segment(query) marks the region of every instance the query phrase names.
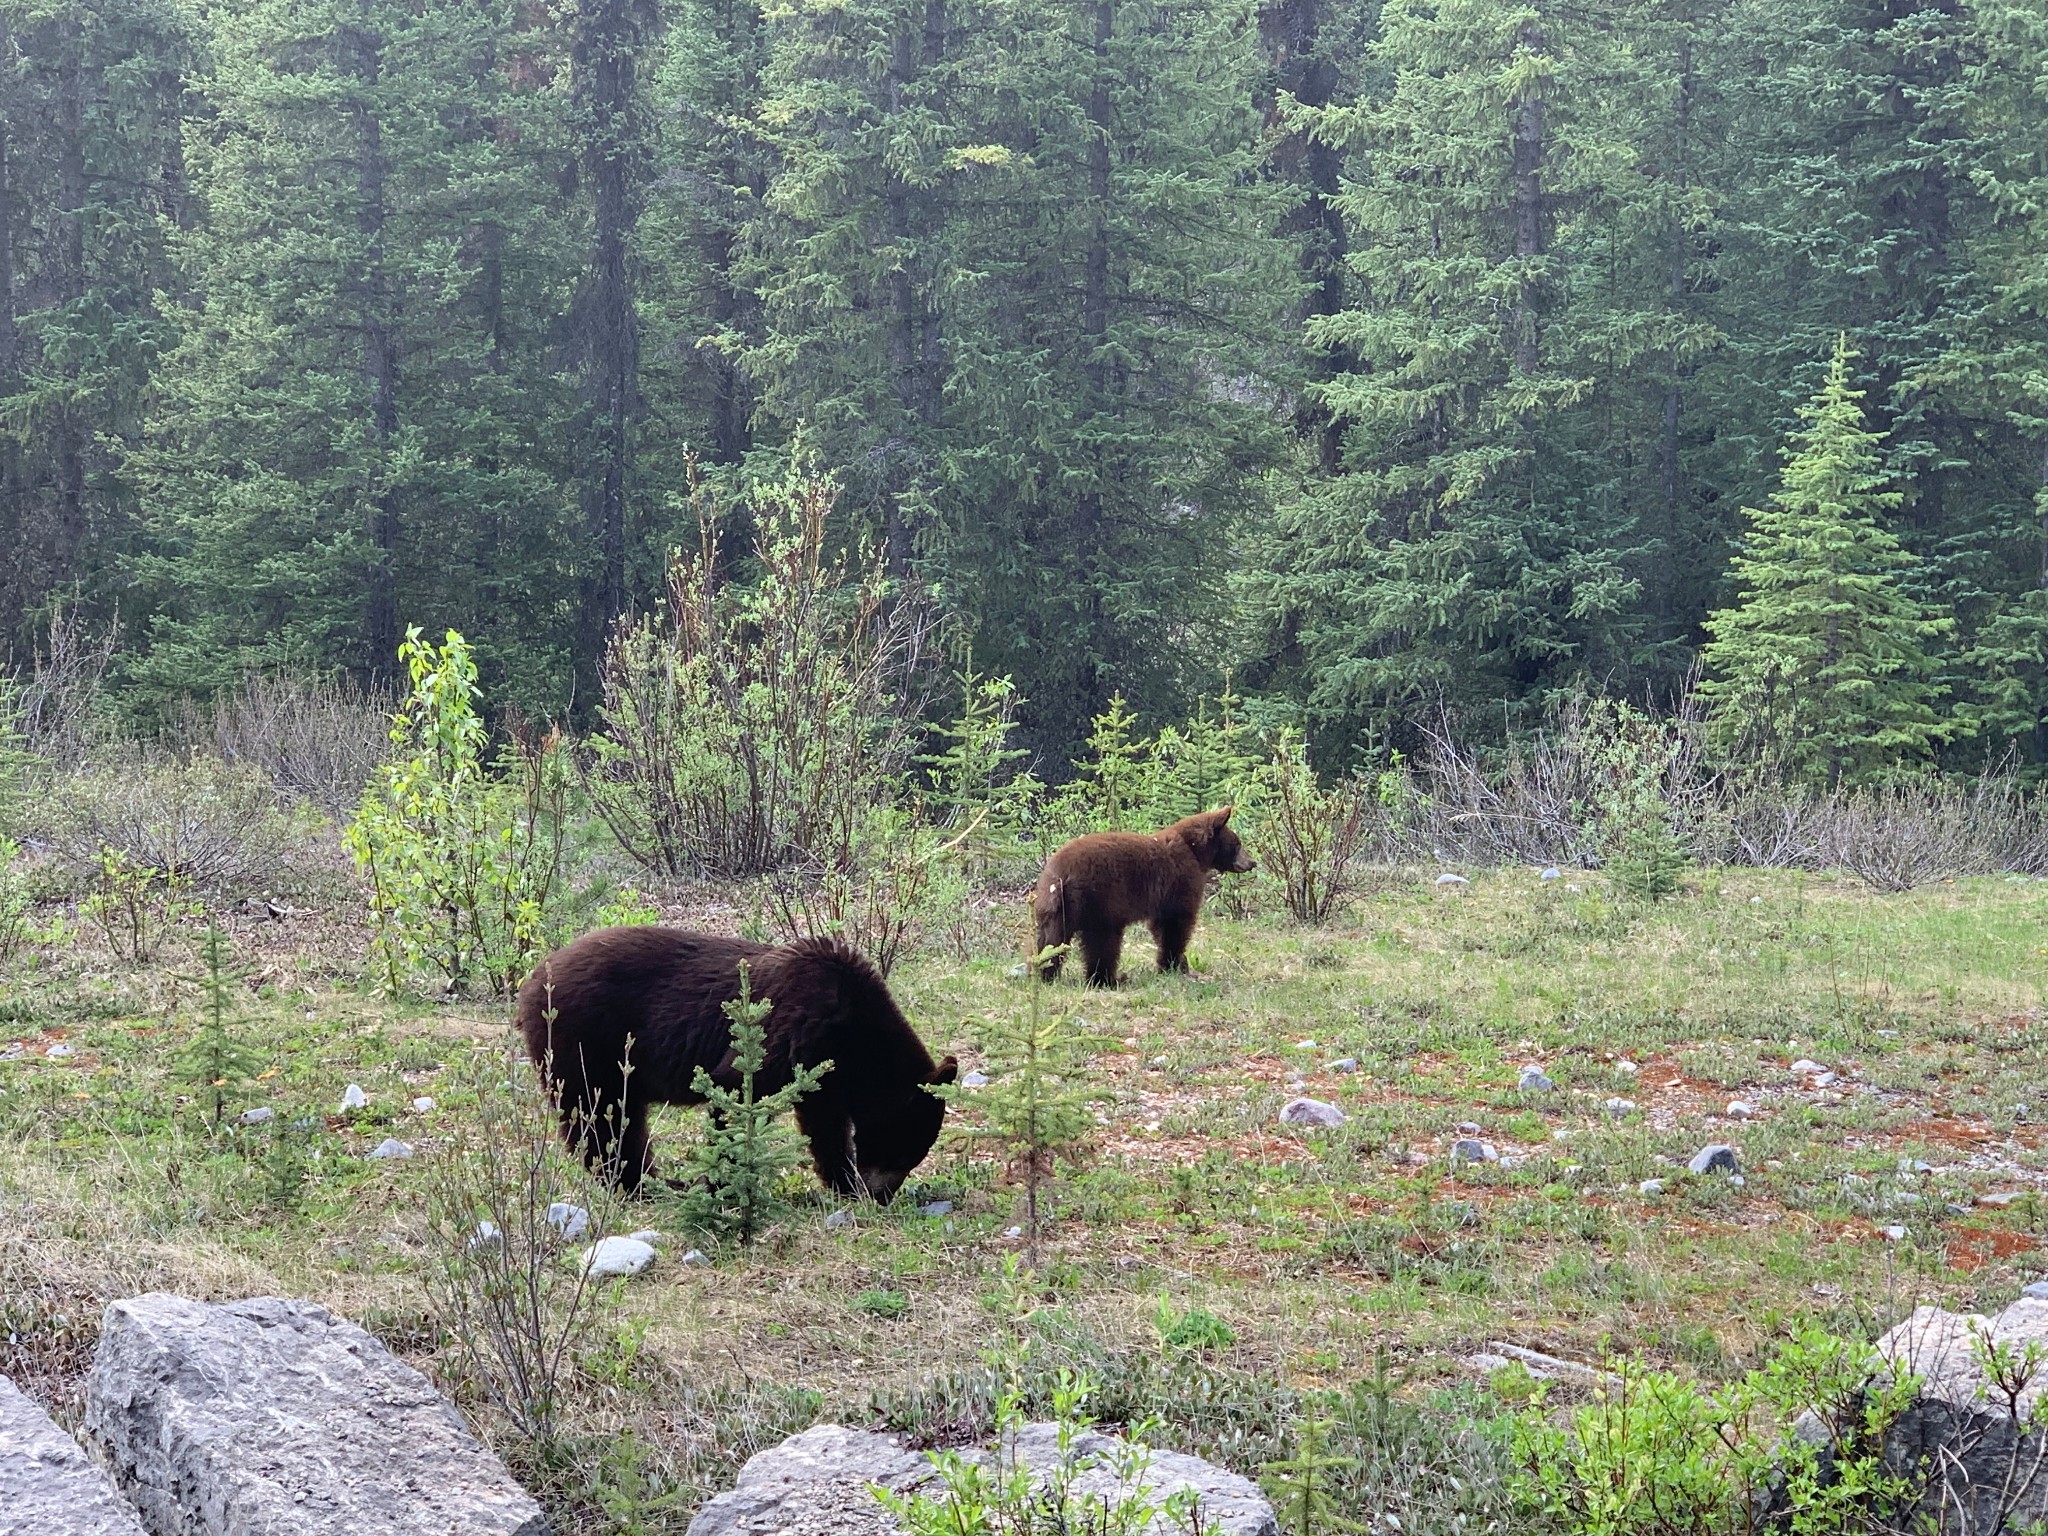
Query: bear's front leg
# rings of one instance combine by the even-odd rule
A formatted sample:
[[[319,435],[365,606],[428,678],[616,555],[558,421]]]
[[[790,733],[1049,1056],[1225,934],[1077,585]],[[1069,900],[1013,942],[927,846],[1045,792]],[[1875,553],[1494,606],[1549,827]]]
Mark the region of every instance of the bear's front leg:
[[[1157,944],[1157,961],[1160,972],[1186,972],[1188,968],[1186,953],[1197,919],[1193,913],[1172,913],[1162,915],[1149,925]]]
[[[1080,939],[1089,985],[1110,989],[1116,987],[1124,935],[1122,928],[1107,928],[1083,931]]]

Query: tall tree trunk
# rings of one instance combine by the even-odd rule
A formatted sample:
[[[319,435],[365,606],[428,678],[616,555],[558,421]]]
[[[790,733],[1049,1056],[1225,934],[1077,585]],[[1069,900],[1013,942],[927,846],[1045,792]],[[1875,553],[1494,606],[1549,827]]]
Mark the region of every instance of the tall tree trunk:
[[[1545,212],[1542,175],[1545,147],[1545,106],[1540,87],[1527,87],[1512,106],[1512,160],[1513,182],[1511,213],[1514,256],[1521,261],[1532,261],[1543,254]],[[1515,371],[1526,378],[1534,375],[1540,367],[1540,335],[1534,282],[1525,274],[1519,285],[1513,316],[1513,354]],[[1517,36],[1518,49],[1539,55],[1546,45],[1540,10],[1520,27]]]
[[[366,26],[341,33],[345,67],[360,87],[348,106],[356,141],[357,233],[363,237],[364,267],[357,284],[357,308],[362,339],[361,372],[370,409],[375,488],[367,511],[368,556],[364,584],[364,638],[367,674],[375,681],[389,680],[395,668],[399,631],[394,556],[401,526],[397,491],[390,481],[390,447],[397,433],[398,335],[385,252],[389,166],[374,94],[381,80],[383,38]]]
[[[1660,523],[1657,553],[1652,562],[1651,580],[1658,634],[1672,639],[1680,491],[1679,442],[1683,388],[1688,370],[1675,343],[1667,352],[1667,378],[1658,448]],[[1673,190],[1676,199],[1667,238],[1667,306],[1675,317],[1684,304],[1691,242],[1684,215],[1684,195],[1690,186],[1690,127],[1696,83],[1692,63],[1691,14],[1682,17],[1678,51],[1678,84],[1674,112]]]
[[[1341,189],[1342,156],[1333,146],[1298,129],[1279,135],[1268,166],[1272,174],[1303,189],[1303,199],[1283,220],[1279,233],[1297,243],[1297,259],[1305,290],[1296,316],[1298,324],[1340,312],[1344,306],[1347,234],[1337,199]],[[1260,13],[1266,49],[1275,66],[1275,85],[1307,108],[1323,108],[1336,100],[1339,70],[1323,49],[1323,0],[1280,0]],[[1294,411],[1294,429],[1301,437],[1314,439],[1321,473],[1333,476],[1339,469],[1342,432],[1325,405],[1304,395]],[[1353,359],[1319,350],[1308,355],[1310,382],[1323,382],[1349,369]],[[1267,104],[1269,126],[1278,129],[1271,102]]]
[[[1093,0],[1092,80],[1086,108],[1089,131],[1087,163],[1091,217],[1084,270],[1082,325],[1089,416],[1106,412],[1112,381],[1109,363],[1111,142],[1115,127],[1109,75],[1109,45],[1114,35],[1114,0]],[[1104,613],[1100,584],[1108,576],[1103,567],[1103,479],[1108,469],[1098,448],[1092,450],[1088,485],[1076,501],[1076,542],[1080,578],[1086,585],[1086,641],[1079,666],[1078,695],[1090,715],[1102,706],[1101,654]]]
[[[82,28],[74,16],[61,22],[57,138],[56,300],[59,308],[76,304],[85,293],[85,228],[88,191],[85,156],[85,97],[87,89]],[[72,578],[81,566],[86,533],[85,483],[87,442],[77,403],[67,398],[52,410],[50,436],[55,487],[54,525],[49,532],[49,581],[52,588]],[[76,375],[76,363],[65,364],[66,375]]]
[[[626,507],[639,373],[638,330],[630,251],[638,210],[636,178],[641,147],[637,108],[636,51],[642,39],[642,20],[636,0],[580,0],[573,63],[577,78],[573,89],[585,122],[584,169],[590,185],[593,220],[592,271],[587,296],[587,390],[593,417],[593,458],[585,488],[586,519],[596,561],[585,591],[581,658],[586,675],[598,663],[611,622],[625,610]]]

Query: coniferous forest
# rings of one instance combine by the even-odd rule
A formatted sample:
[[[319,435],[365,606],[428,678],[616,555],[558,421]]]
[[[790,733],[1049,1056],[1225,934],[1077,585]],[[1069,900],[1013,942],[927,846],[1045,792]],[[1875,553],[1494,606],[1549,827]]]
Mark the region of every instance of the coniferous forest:
[[[748,561],[747,487],[821,473],[838,487],[833,533],[929,591],[980,673],[1013,678],[1029,743],[1062,763],[1115,693],[1158,722],[1224,685],[1293,713],[1331,764],[1404,739],[1440,708],[1495,737],[1583,689],[1668,705],[1700,685],[1729,730],[1785,737],[1788,761],[1833,778],[1883,760],[2048,762],[2048,10],[2019,0],[773,0],[0,0],[0,634],[19,663],[61,610],[116,634],[119,699],[138,724],[275,667],[388,684],[408,625],[467,634],[492,694],[531,715],[586,719],[614,621],[659,602],[670,548],[697,546],[703,507],[734,570]]]

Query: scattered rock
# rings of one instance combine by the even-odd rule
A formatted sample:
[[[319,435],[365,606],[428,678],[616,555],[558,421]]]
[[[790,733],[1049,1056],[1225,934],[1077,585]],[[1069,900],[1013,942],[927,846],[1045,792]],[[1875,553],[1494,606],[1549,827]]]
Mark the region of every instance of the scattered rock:
[[[498,1242],[501,1234],[496,1224],[487,1219],[481,1219],[465,1244],[465,1248],[472,1251],[488,1248]]]
[[[223,1536],[227,1533],[292,1532],[296,1536],[447,1536],[543,1536],[547,1526],[540,1508],[474,1438],[453,1406],[374,1337],[312,1303],[267,1297],[216,1305],[156,1293],[109,1304],[87,1393],[85,1431],[114,1478],[156,1536]]]
[[[1549,1093],[1555,1090],[1556,1084],[1539,1065],[1532,1064],[1522,1066],[1518,1079],[1518,1088],[1525,1092]]]
[[[1716,1172],[1735,1173],[1739,1170],[1737,1154],[1732,1146],[1717,1143],[1707,1145],[1694,1154],[1687,1165],[1690,1172],[1696,1175],[1705,1175]]]
[[[359,1085],[350,1082],[345,1089],[340,1106],[341,1112],[348,1113],[361,1110],[367,1107],[367,1097]]]
[[[414,1150],[411,1145],[396,1138],[386,1138],[367,1155],[372,1159],[383,1160],[408,1159],[414,1156]]]
[[[1148,1065],[1155,1068],[1162,1068],[1168,1065],[1169,1059],[1166,1055],[1161,1055],[1153,1057],[1149,1060]]]
[[[0,1374],[0,1531],[16,1536],[144,1536],[144,1529],[132,1509],[120,1498],[106,1474],[92,1463],[82,1448],[5,1376]]]
[[[436,1100],[429,1096],[418,1096],[411,1101],[411,1107],[415,1112],[424,1114],[433,1111],[436,1107]]]
[[[2007,1208],[2024,1197],[2024,1191],[2007,1191],[1983,1194],[1977,1197],[1977,1205],[1995,1208]]]
[[[987,1074],[977,1070],[968,1072],[961,1077],[960,1081],[962,1087],[975,1088],[986,1086],[990,1080]]]
[[[554,1202],[547,1207],[545,1219],[560,1235],[564,1241],[575,1241],[586,1233],[590,1224],[590,1213],[584,1208],[569,1202]]]
[[[1731,1187],[1738,1188],[1746,1187],[1746,1177],[1740,1173],[1730,1174],[1727,1181]]]
[[[1654,1197],[1662,1194],[1665,1189],[1665,1181],[1660,1178],[1652,1178],[1642,1181],[1638,1186],[1638,1194],[1645,1197]]]
[[[1337,1106],[1311,1098],[1297,1097],[1283,1105],[1279,1118],[1282,1124],[1301,1125],[1332,1129],[1341,1127],[1347,1122],[1344,1112]]]
[[[1462,887],[1470,883],[1467,877],[1453,873],[1444,873],[1436,877],[1435,884],[1440,887]]]
[[[693,1248],[683,1254],[679,1262],[684,1266],[693,1268],[710,1267],[712,1260],[701,1250]]]
[[[653,1246],[658,1245],[661,1239],[661,1235],[658,1231],[651,1229],[641,1229],[627,1235],[633,1240]]]
[[[1294,1043],[1294,1050],[1312,1051],[1317,1048],[1317,1042],[1312,1038],[1306,1038]]]
[[[1614,1064],[1615,1070],[1626,1075],[1637,1075],[1641,1071],[1639,1064],[1627,1059],[1621,1059]]]
[[[1519,1363],[1540,1379],[1568,1376],[1579,1380],[1608,1384],[1618,1379],[1609,1373],[1581,1363],[1567,1360],[1506,1342],[1486,1341],[1485,1352]]]
[[[1561,873],[1559,869],[1554,867],[1547,867],[1540,872],[1539,879],[1547,883],[1561,879]]]
[[[1355,1073],[1359,1068],[1359,1061],[1353,1057],[1344,1057],[1328,1063],[1327,1070],[1332,1072],[1344,1074]]]
[[[930,1217],[945,1217],[951,1215],[954,1209],[954,1201],[944,1199],[931,1201],[917,1207],[919,1215]]]
[[[632,1276],[644,1270],[657,1255],[651,1243],[637,1238],[612,1236],[602,1239],[586,1252],[582,1263],[586,1273],[601,1277]]]
[[[1479,1225],[1481,1217],[1477,1208],[1468,1201],[1456,1200],[1447,1200],[1440,1203],[1438,1208],[1450,1223],[1461,1228],[1470,1228]]]
[[[1604,1101],[1602,1108],[1608,1116],[1615,1119],[1621,1119],[1635,1112],[1638,1107],[1635,1101],[1621,1097],[1613,1097]]]
[[[1726,1117],[1734,1119],[1748,1119],[1753,1117],[1756,1112],[1754,1106],[1746,1101],[1738,1099],[1729,1102],[1725,1111]]]
[[[1908,1230],[1904,1225],[1892,1224],[1882,1228],[1882,1235],[1887,1239],[1895,1242],[1902,1241],[1908,1236]]]
[[[1469,1137],[1456,1140],[1451,1150],[1452,1163],[1482,1163],[1498,1161],[1498,1153],[1491,1143]]]
[[[1021,1226],[1014,1225],[1005,1229],[1004,1236],[1011,1239],[1021,1238],[1023,1234],[1023,1230]]]
[[[267,1106],[260,1106],[243,1112],[238,1118],[239,1123],[245,1126],[259,1126],[269,1123],[274,1117],[274,1110]]]
[[[69,1057],[74,1054],[74,1047],[66,1043],[59,1042],[48,1047],[45,1053],[46,1059],[61,1059]]]
[[[1824,1065],[1809,1059],[1803,1058],[1793,1061],[1787,1070],[1795,1075],[1815,1076],[1827,1073],[1828,1069]]]
[[[2048,1280],[2031,1282],[2022,1289],[2021,1294],[2023,1298],[2039,1300],[2048,1300]]]
[[[689,1536],[886,1536],[900,1528],[870,1490],[876,1485],[900,1494],[929,1483],[934,1474],[928,1458],[904,1448],[896,1437],[821,1424],[755,1456],[742,1468],[735,1489],[706,1501],[689,1526]],[[1278,1536],[1273,1508],[1253,1482],[1198,1458],[1155,1448],[1150,1454],[1141,1480],[1147,1497],[1160,1502],[1186,1488],[1197,1496],[1199,1529],[1220,1536]],[[1070,1442],[1071,1496],[1090,1503],[1125,1492],[1106,1455],[1118,1446],[1112,1438],[1089,1430]],[[1060,1465],[1059,1428],[1052,1424],[1027,1424],[1006,1442],[1002,1461],[1028,1469],[1034,1482],[1044,1486]],[[985,1463],[999,1459],[985,1450],[966,1454]]]
[[[1478,1123],[1467,1121],[1458,1123],[1457,1130],[1461,1135],[1476,1136],[1480,1134],[1482,1128]]]
[[[1925,1174],[1934,1172],[1934,1166],[1922,1160],[1908,1158],[1899,1160],[1898,1167],[1900,1172],[1912,1175]]]
[[[844,1209],[829,1212],[824,1221],[824,1225],[827,1230],[838,1230],[852,1228],[855,1219],[852,1211]]]

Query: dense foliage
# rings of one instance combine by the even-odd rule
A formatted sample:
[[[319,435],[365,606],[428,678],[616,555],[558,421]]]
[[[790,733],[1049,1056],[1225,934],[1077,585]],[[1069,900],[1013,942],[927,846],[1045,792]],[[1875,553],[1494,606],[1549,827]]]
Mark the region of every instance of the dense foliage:
[[[1741,508],[1797,510],[1799,456],[1826,448],[1798,411],[1822,386],[1858,403],[1864,520],[1913,662],[1880,709],[1904,756],[2048,758],[2048,22],[2036,0],[1265,0],[576,1],[0,1],[0,633],[21,661],[62,602],[120,626],[122,698],[145,724],[277,665],[386,684],[407,625],[469,635],[492,696],[527,712],[594,720],[613,621],[658,606],[674,546],[699,548],[687,464],[734,492],[819,468],[841,486],[836,532],[937,597],[986,675],[1013,681],[1019,740],[1056,776],[1115,694],[1155,728],[1225,681],[1297,718],[1319,763],[1338,769],[1374,740],[1412,749],[1441,698],[1496,730],[1585,685],[1668,701],[1759,576]],[[708,574],[749,565],[756,535],[743,514],[724,524]],[[1821,751],[1820,774],[1868,769]]]

